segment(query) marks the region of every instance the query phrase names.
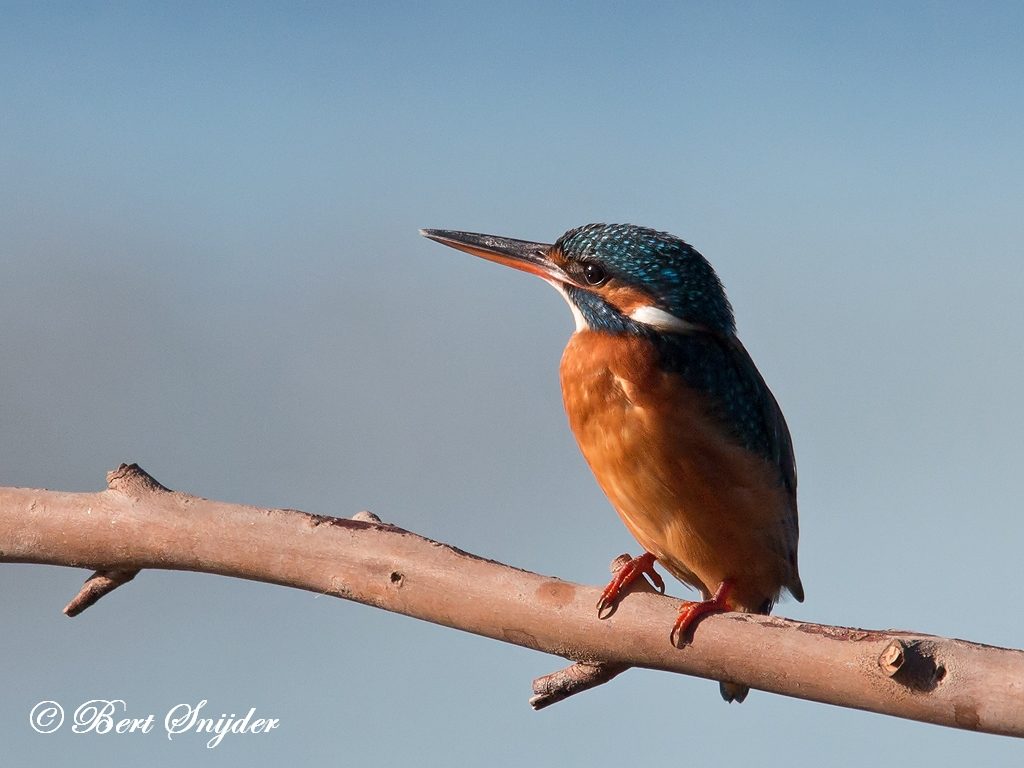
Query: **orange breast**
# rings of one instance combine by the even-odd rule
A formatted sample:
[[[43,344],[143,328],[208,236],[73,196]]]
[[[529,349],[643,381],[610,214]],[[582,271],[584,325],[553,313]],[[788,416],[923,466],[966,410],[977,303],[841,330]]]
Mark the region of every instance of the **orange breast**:
[[[643,338],[583,330],[573,335],[562,358],[561,377],[564,401],[571,428],[590,467],[625,524],[644,549],[654,555],[675,577],[701,591],[706,599],[725,578],[734,581],[733,599],[738,609],[754,611],[777,599],[781,588],[797,580],[786,537],[785,520],[791,515],[789,496],[778,480],[778,471],[763,458],[735,443],[709,414],[705,395],[688,387],[678,375],[663,372],[657,367],[654,346]]]

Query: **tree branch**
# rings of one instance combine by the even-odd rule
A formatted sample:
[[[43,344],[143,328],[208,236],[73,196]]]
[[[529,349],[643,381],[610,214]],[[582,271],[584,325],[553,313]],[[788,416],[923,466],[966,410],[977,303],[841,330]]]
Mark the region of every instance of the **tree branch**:
[[[189,570],[262,581],[333,595],[571,659],[577,664],[535,682],[533,704],[538,708],[607,681],[631,666],[734,681],[765,691],[943,725],[1024,737],[1024,652],[906,632],[847,629],[737,613],[713,615],[701,621],[690,644],[680,650],[667,638],[679,605],[672,598],[640,593],[627,595],[611,618],[599,621],[595,607],[600,590],[512,568],[385,524],[364,513],[352,520],[218,502],[168,490],[135,465],[123,465],[108,475],[108,490],[94,494],[0,487],[0,561],[86,567],[96,571],[65,611],[72,616],[146,568]]]

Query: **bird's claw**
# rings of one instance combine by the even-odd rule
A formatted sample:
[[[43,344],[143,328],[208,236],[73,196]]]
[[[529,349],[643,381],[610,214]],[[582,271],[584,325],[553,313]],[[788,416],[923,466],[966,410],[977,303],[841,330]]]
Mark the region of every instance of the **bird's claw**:
[[[618,570],[603,591],[597,605],[599,617],[604,618],[612,613],[622,592],[639,577],[646,576],[658,593],[665,594],[665,583],[661,575],[654,570],[655,556],[646,552],[642,555],[631,559]]]
[[[729,611],[733,607],[729,600],[733,584],[729,579],[721,583],[713,596],[709,599],[697,602],[684,601],[674,625],[670,633],[670,642],[677,647],[684,645],[693,625],[702,617],[710,613]]]

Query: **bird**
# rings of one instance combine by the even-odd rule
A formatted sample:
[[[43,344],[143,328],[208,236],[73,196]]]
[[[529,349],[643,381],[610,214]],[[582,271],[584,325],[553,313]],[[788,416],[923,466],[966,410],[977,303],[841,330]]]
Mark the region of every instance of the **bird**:
[[[702,615],[726,610],[768,615],[785,590],[802,603],[805,594],[798,571],[797,472],[791,436],[780,407],[736,333],[735,315],[718,275],[706,258],[687,242],[671,234],[636,225],[595,223],[571,229],[550,244],[462,231],[425,229],[420,234],[434,241],[539,277],[554,287],[568,303],[576,324],[560,362],[560,384],[569,425],[595,478],[644,553],[630,559],[605,588],[597,605],[599,617],[609,616],[631,582],[645,575],[662,594],[665,584],[654,563],[701,594],[701,602],[684,601],[669,640],[683,645]],[[741,684],[722,679],[719,689],[726,702],[742,702],[750,689]]]

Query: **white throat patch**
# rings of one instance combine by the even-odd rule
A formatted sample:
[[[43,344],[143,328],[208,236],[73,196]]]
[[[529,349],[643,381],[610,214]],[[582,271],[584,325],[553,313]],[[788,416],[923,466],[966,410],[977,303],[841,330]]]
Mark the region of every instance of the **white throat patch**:
[[[591,327],[587,323],[585,318],[579,309],[566,292],[560,282],[548,278],[546,281],[555,288],[566,301],[570,308],[575,322],[575,331],[578,332],[583,330],[587,330]]]

